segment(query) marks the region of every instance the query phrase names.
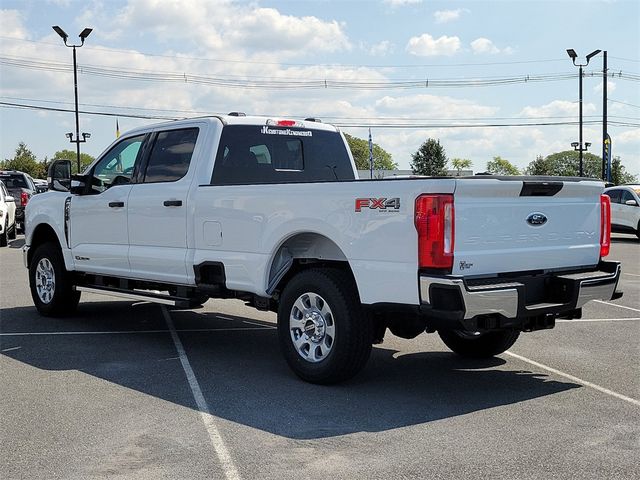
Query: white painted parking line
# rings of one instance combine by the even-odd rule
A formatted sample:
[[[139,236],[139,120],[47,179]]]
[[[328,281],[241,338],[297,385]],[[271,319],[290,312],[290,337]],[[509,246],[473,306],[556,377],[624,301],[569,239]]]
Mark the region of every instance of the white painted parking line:
[[[591,388],[600,392],[627,402],[640,407],[640,400],[635,399],[618,393],[595,384],[584,380],[569,374],[535,361],[506,350],[505,354],[517,359],[554,374],[565,378],[589,388]]]
[[[170,331],[166,329],[160,329],[156,330],[134,330],[112,331],[81,331],[35,332],[10,332],[0,333],[0,336],[35,336],[58,335],[97,335],[120,334],[144,334],[169,333]],[[264,326],[260,327],[241,327],[219,328],[185,329],[176,329],[177,332],[218,332],[241,331],[273,330],[276,327]]]
[[[275,326],[268,326],[258,323],[246,320],[243,320],[243,323],[251,325],[259,326],[263,326],[263,328],[272,329],[277,329],[277,327]]]
[[[637,312],[640,312],[640,309],[635,308],[617,304],[605,301],[599,300],[594,300],[594,302],[595,302],[608,305],[617,307],[630,310]]]
[[[2,350],[3,354],[5,352],[8,352],[18,350],[22,348],[23,347],[17,346],[19,347],[15,347],[4,349]]]
[[[640,317],[632,317],[628,318],[622,318],[606,319],[608,318],[600,319],[575,319],[571,320],[561,319],[555,321],[557,322],[564,322],[568,323],[583,322],[613,322],[632,321],[636,321],[640,320]]]
[[[214,418],[210,411],[201,389],[188,359],[186,352],[175,328],[169,312],[165,306],[160,306],[176,349],[179,355],[180,360],[195,401],[210,438],[212,444],[225,475],[228,480],[239,480],[241,477],[222,438],[218,429],[215,424]]]
[[[640,277],[640,275],[639,274],[623,273],[623,275],[633,276],[636,277]]]

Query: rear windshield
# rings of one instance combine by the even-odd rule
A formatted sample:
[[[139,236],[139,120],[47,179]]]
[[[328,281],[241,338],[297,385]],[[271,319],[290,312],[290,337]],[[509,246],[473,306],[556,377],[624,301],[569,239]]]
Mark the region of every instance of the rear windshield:
[[[24,175],[18,174],[0,174],[0,180],[2,180],[8,189],[19,188],[29,188],[26,182]]]
[[[226,126],[223,130],[212,176],[211,185],[222,185],[292,183],[302,183],[326,181],[345,181],[354,180],[354,174],[345,145],[340,134],[336,132],[291,128],[264,126],[243,126]]]

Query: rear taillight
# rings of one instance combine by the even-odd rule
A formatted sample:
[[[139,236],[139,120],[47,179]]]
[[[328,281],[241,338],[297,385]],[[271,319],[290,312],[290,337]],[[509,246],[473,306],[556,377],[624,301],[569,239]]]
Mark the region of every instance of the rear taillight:
[[[454,205],[453,194],[427,194],[417,197],[415,205],[415,224],[418,234],[418,263],[420,268],[446,269],[450,271],[453,265],[454,241]]]
[[[608,195],[602,194],[600,198],[601,215],[600,218],[600,258],[604,257],[609,254],[611,233],[610,198]]]
[[[29,200],[29,196],[27,192],[21,192],[20,200],[21,202],[21,206],[26,206]]]

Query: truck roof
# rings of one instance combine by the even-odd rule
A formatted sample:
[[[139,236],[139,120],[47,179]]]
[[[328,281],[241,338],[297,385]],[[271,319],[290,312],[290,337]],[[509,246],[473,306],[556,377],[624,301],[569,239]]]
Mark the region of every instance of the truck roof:
[[[196,122],[200,122],[213,123],[227,125],[234,125],[267,126],[275,128],[301,128],[311,130],[318,130],[338,132],[338,128],[330,124],[323,123],[316,119],[312,119],[308,118],[304,120],[296,119],[290,117],[266,116],[247,116],[243,114],[233,113],[228,115],[196,117],[149,125],[129,130],[125,134],[131,134],[169,127],[174,128],[184,125],[190,125]]]

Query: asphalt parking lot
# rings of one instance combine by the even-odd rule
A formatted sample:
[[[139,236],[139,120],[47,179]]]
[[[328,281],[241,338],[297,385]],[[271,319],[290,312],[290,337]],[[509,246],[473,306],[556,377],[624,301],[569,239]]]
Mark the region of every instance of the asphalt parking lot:
[[[22,236],[0,252],[0,479],[92,479],[96,478],[239,479],[395,479],[397,478],[640,479],[640,242],[635,236],[614,234],[610,258],[623,261],[622,289],[625,297],[613,302],[593,302],[585,307],[583,320],[559,321],[554,330],[524,334],[510,351],[489,361],[463,361],[449,352],[436,335],[422,335],[411,341],[387,335],[383,344],[376,346],[364,372],[347,383],[326,388],[300,382],[289,370],[279,352],[274,327],[275,315],[248,309],[239,301],[209,301],[202,310],[172,311],[157,305],[119,301],[86,294],[75,317],[55,320],[40,317],[32,305],[21,255]]]

